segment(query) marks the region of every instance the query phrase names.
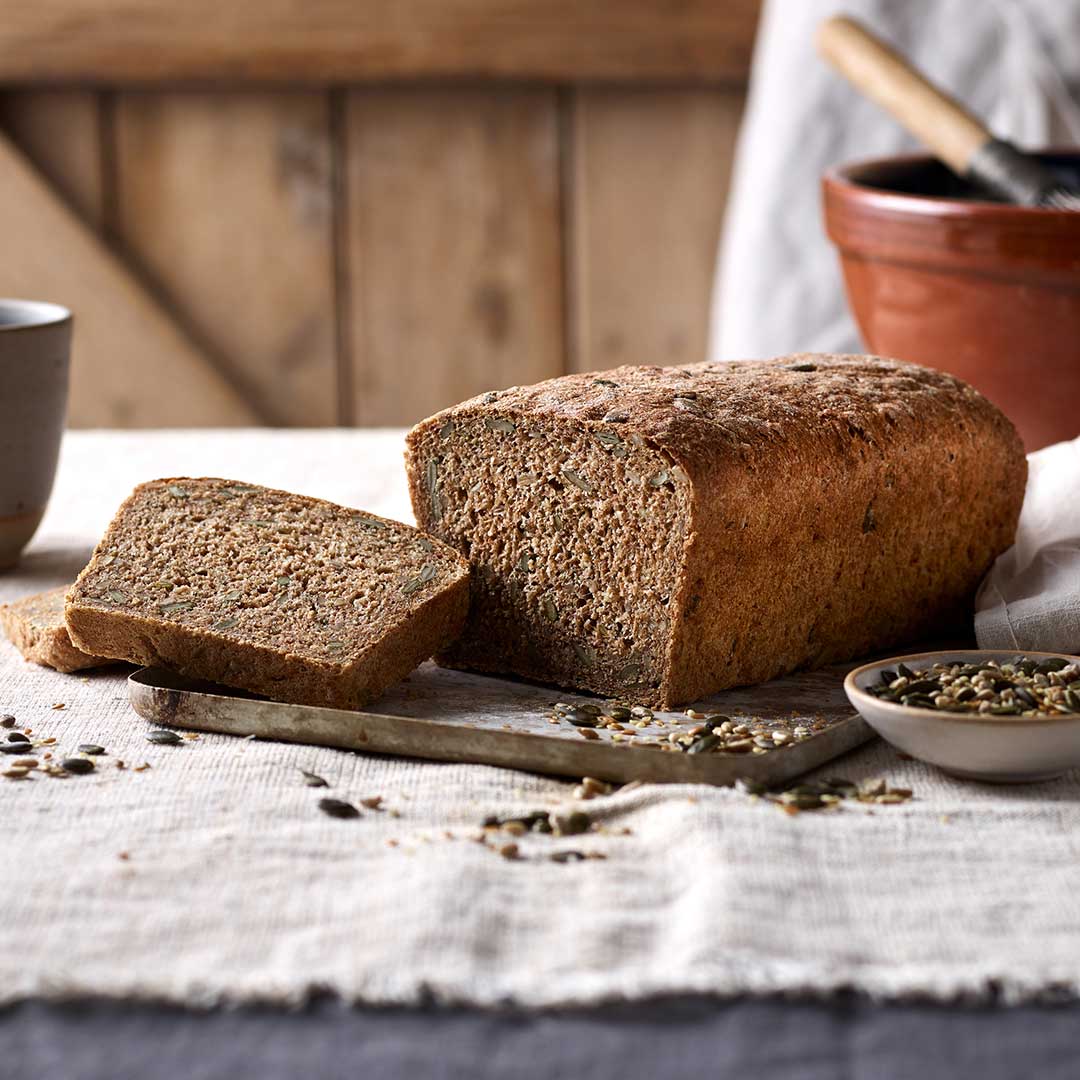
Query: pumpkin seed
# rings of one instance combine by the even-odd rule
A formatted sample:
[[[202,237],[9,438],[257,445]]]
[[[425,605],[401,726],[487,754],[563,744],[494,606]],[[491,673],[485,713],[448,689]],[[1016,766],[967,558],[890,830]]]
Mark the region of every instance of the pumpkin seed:
[[[353,819],[361,816],[359,810],[352,804],[346,801],[333,798],[324,798],[319,800],[318,806],[321,811],[329,816],[340,819]]]
[[[182,741],[181,737],[174,731],[165,729],[155,729],[146,733],[146,740],[156,745],[179,745]]]
[[[438,463],[435,458],[429,458],[426,467],[426,481],[432,515],[436,521],[441,519],[442,513],[442,506],[438,491]]]
[[[586,478],[576,471],[564,465],[561,469],[561,473],[568,481],[581,490],[586,493],[592,493],[594,490],[593,486]]]
[[[224,631],[233,628],[238,624],[239,620],[237,617],[230,617],[232,616],[221,619],[212,626],[213,631]]]
[[[623,446],[623,440],[615,433],[601,431],[594,433],[594,436],[599,443],[608,448]]]
[[[60,765],[66,772],[74,774],[86,774],[94,771],[95,767],[94,762],[88,758],[73,757],[61,759]]]
[[[548,620],[554,622],[558,620],[558,610],[554,602],[550,597],[546,597],[543,602],[543,607],[544,613]]]
[[[435,580],[438,575],[438,568],[432,564],[425,564],[421,570],[419,575],[411,579],[403,586],[403,590],[407,595],[417,591],[424,586]]]
[[[587,858],[584,853],[576,850],[567,850],[549,854],[549,859],[553,862],[563,864],[573,862],[583,861]]]
[[[77,745],[77,752],[81,754],[95,756],[104,755],[106,752],[105,748],[99,745],[86,743]]]
[[[188,600],[180,600],[182,601],[163,602],[158,604],[158,607],[161,612],[167,614],[188,611],[194,606],[194,601]]]
[[[167,493],[177,499],[187,499],[189,496],[189,492],[183,487],[179,485],[167,485]]]
[[[668,484],[671,480],[671,473],[667,470],[661,470],[648,479],[651,487],[658,489]]]
[[[8,744],[29,744],[31,740],[27,735],[22,732],[13,732],[8,735],[7,740]]]
[[[443,440],[448,439],[453,433],[455,429],[454,421],[449,420],[440,426],[438,433],[439,440]]]
[[[705,753],[713,749],[720,744],[720,739],[715,735],[710,733],[704,734],[694,740],[686,749],[687,754],[694,754]]]
[[[576,708],[571,711],[562,715],[571,724],[576,727],[586,727],[593,728],[597,726],[599,719],[598,715],[584,710],[583,708]]]
[[[485,425],[490,430],[506,433],[512,433],[516,430],[516,426],[512,421],[499,417],[485,418]]]
[[[554,815],[554,827],[557,835],[567,836],[580,835],[588,831],[591,827],[591,820],[588,815],[581,811],[573,811],[569,813]]]

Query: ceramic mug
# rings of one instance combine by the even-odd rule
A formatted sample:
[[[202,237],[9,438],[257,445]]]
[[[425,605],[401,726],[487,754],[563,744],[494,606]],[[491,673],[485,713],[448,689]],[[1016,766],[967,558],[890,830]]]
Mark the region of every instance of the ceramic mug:
[[[67,407],[72,319],[71,311],[56,304],[12,299],[0,299],[0,490],[0,570],[11,568],[37,529],[52,490]]]

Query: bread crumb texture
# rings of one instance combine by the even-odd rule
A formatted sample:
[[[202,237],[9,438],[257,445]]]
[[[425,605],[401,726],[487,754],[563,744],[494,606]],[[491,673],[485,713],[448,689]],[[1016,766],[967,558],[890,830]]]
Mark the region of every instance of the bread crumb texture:
[[[177,478],[145,482],[125,501],[69,595],[65,618],[72,639],[80,648],[135,663],[160,666],[288,702],[360,708],[457,636],[465,618],[468,599],[468,566],[454,550],[408,526],[319,500],[228,480]]]
[[[0,625],[9,639],[28,661],[53,668],[61,673],[69,673],[109,663],[105,658],[84,653],[71,644],[64,619],[65,597],[69,587],[64,586],[45,592],[31,595],[0,607]]]
[[[1021,442],[1007,417],[968,385],[945,373],[871,356],[801,354],[772,360],[671,367],[627,367],[488,393],[427,419],[409,433],[406,456],[414,511],[421,526],[454,546],[472,563],[472,609],[462,636],[441,658],[450,665],[505,673],[663,706],[957,629],[971,619],[974,590],[995,557],[1012,542],[1027,477]]]

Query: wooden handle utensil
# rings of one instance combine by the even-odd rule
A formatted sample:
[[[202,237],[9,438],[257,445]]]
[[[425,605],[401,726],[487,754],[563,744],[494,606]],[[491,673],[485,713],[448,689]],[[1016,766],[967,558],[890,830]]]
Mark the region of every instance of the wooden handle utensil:
[[[956,100],[932,84],[903,57],[858,22],[846,16],[834,16],[820,25],[816,42],[822,56],[860,92],[881,106],[958,174],[1005,200],[1031,206],[1052,206],[1059,209],[1080,209],[1076,194],[1064,189],[1058,177],[1040,162],[993,136],[986,126]]]

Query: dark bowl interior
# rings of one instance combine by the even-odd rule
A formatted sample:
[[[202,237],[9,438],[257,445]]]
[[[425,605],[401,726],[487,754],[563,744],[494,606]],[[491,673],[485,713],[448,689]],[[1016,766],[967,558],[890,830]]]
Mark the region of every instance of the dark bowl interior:
[[[996,198],[957,176],[936,158],[912,156],[872,161],[843,168],[839,172],[849,180],[868,188],[896,193],[977,202],[1002,202]],[[1064,186],[1080,190],[1080,151],[1056,151],[1032,154],[1050,168],[1059,178]]]

